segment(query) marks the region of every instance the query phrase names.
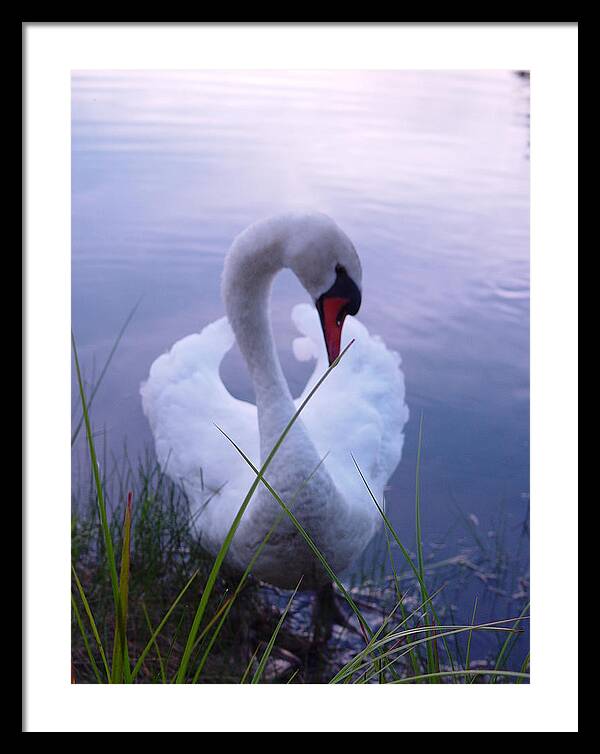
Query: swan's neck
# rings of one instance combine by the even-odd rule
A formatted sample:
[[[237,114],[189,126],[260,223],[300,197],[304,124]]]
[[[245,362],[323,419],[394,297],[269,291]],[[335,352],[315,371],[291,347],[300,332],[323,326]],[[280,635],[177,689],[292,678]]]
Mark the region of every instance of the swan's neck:
[[[226,258],[222,283],[222,290],[228,317],[254,384],[257,409],[261,462],[265,461],[295,412],[296,408],[278,359],[273,338],[269,310],[270,291],[275,275],[287,265],[290,237],[284,223],[270,223],[268,227],[258,224],[248,229],[236,239]],[[294,424],[272,461],[267,472],[268,481],[288,504],[293,504],[295,513],[305,524],[310,523],[312,532],[324,546],[331,531],[335,531],[333,523],[346,515],[346,507],[300,417]],[[257,532],[266,533],[277,521],[283,536],[288,537],[296,531],[291,523],[277,519],[280,511],[268,491],[262,487],[257,490],[250,517],[246,516],[242,527],[249,547],[256,548]],[[309,570],[315,567],[311,556]]]
[[[282,240],[271,237],[262,238],[256,234],[245,233],[235,241],[226,259],[223,277],[223,296],[229,321],[234,331],[238,345],[247,364],[254,387],[261,440],[261,456],[263,460],[277,440],[296,409],[277,355],[272,330],[269,305],[271,288],[275,275],[285,266]]]

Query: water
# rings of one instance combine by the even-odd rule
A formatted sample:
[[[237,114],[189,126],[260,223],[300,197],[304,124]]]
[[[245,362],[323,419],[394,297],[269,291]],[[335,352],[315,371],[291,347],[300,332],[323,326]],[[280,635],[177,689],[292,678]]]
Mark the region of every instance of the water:
[[[520,575],[527,575],[528,543],[525,539],[529,505],[529,81],[508,71],[326,71],[276,71],[74,72],[72,84],[72,313],[74,329],[87,374],[98,370],[129,310],[143,296],[94,404],[94,426],[105,433],[107,447],[118,457],[125,438],[132,458],[152,439],[137,394],[153,359],[178,339],[223,314],[218,285],[223,259],[233,237],[255,219],[288,209],[310,207],[329,213],[354,241],[364,269],[362,321],[402,355],[410,411],[403,460],[391,480],[387,504],[398,530],[414,548],[414,490],[419,418],[423,414],[422,519],[426,551],[432,562],[482,547],[503,572],[481,573],[449,597],[462,621],[470,612],[474,595],[487,596],[487,615],[498,618],[514,614],[513,594],[521,589]],[[282,272],[274,287],[273,312],[279,354],[293,392],[298,395],[311,368],[293,359],[290,309],[307,297],[291,274]],[[252,389],[238,351],[228,354],[221,373],[234,395],[252,401]]]

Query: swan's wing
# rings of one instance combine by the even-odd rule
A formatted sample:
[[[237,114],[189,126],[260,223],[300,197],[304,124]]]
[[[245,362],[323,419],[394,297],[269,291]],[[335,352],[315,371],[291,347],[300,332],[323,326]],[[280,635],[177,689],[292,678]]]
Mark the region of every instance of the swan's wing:
[[[342,349],[354,338],[354,343],[309,402],[301,416],[320,454],[329,454],[325,463],[337,486],[349,496],[363,484],[353,464],[351,454],[355,457],[372,490],[381,500],[384,487],[400,460],[404,440],[403,429],[409,414],[405,401],[404,377],[400,367],[400,356],[387,348],[379,337],[370,335],[365,326],[353,317],[346,317],[343,330]],[[303,336],[294,341],[294,353],[299,360],[317,359],[315,369],[297,403],[301,402],[329,366],[317,311],[309,304],[300,304],[293,308],[292,319]]]
[[[241,447],[255,464],[259,459],[259,443],[256,407],[246,402],[235,399],[224,386],[219,373],[219,366],[224,356],[234,343],[234,335],[225,316],[205,327],[200,333],[185,337],[152,364],[147,381],[141,385],[142,406],[153,432],[157,457],[162,469],[174,480],[182,484],[188,494],[201,531],[210,549],[212,541],[220,543],[253,479],[252,472],[236,450],[217,428],[221,428]]]

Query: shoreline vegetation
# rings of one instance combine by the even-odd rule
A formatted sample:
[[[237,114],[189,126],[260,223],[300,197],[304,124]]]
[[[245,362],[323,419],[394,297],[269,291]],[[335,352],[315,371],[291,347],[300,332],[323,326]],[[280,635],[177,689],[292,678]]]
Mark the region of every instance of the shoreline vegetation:
[[[85,390],[74,337],[72,341],[81,417],[71,438],[73,446],[81,429],[85,432],[90,472],[89,486],[72,492],[72,683],[529,683],[529,653],[516,665],[509,661],[529,619],[528,580],[523,577],[521,592],[512,596],[520,607],[499,620],[478,620],[477,597],[469,620],[459,624],[441,600],[445,586],[431,580],[443,568],[446,577],[469,571],[476,573],[487,589],[486,575],[467,553],[431,564],[424,556],[421,522],[420,475],[421,421],[415,481],[416,553],[409,552],[389,521],[382,502],[375,499],[355,461],[356,468],[381,515],[388,576],[383,581],[361,575],[350,585],[335,573],[290,508],[268,484],[268,466],[304,406],[343,357],[351,343],[332,364],[290,422],[262,466],[244,500],[216,559],[201,549],[184,491],[163,474],[150,453],[133,464],[127,458],[121,468],[100,469],[90,415],[90,406],[124,332],[135,311],[135,306],[117,337],[95,385]],[[230,573],[225,562],[226,552],[255,490],[262,484],[267,488],[284,516],[288,516],[333,582],[344,625],[336,625],[330,641],[316,648],[310,637],[311,599],[309,593],[281,591],[252,578],[252,566],[272,532],[268,532],[243,576]],[[481,634],[494,635],[494,652],[482,658],[474,653]],[[464,516],[465,527],[473,529],[473,522]],[[229,437],[246,462],[253,465]]]

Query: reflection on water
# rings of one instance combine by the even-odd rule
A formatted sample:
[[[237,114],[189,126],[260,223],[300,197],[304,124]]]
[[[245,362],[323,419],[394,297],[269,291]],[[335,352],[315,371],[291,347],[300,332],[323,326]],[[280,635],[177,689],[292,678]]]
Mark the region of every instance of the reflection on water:
[[[412,542],[415,463],[419,415],[423,414],[424,434],[422,469],[423,526],[431,553],[443,540],[450,554],[473,534],[457,512],[463,510],[478,538],[491,548],[501,532],[507,551],[526,562],[528,545],[521,540],[529,499],[529,247],[528,78],[508,72],[310,71],[97,72],[74,72],[72,80],[72,321],[87,372],[103,361],[125,317],[139,296],[143,298],[97,397],[94,409],[95,426],[105,428],[107,445],[118,455],[125,436],[132,456],[150,441],[150,433],[140,407],[138,387],[154,358],[176,340],[224,313],[218,283],[223,259],[233,237],[254,219],[290,208],[309,207],[329,213],[354,241],[365,271],[361,320],[402,355],[410,414],[402,463],[391,480],[387,503],[395,524]],[[294,392],[299,393],[311,367],[293,359],[290,309],[307,297],[291,274],[282,273],[275,284],[273,303],[274,328],[284,369]],[[223,377],[234,394],[252,400],[251,386],[238,352],[230,353],[223,364]],[[473,592],[456,596],[460,612]]]

